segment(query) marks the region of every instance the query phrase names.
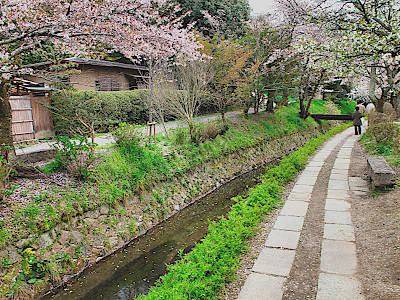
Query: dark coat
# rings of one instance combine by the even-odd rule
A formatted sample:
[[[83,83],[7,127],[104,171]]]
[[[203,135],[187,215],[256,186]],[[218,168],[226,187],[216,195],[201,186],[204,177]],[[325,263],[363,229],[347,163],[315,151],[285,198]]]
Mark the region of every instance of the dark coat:
[[[358,111],[355,111],[352,115],[353,121],[353,125],[362,125],[362,123],[361,119],[363,116],[363,114]]]

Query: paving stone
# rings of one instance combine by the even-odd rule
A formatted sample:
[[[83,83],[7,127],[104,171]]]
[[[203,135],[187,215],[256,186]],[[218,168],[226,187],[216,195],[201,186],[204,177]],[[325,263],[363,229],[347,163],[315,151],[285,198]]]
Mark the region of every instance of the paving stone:
[[[343,200],[333,199],[327,198],[326,201],[325,208],[326,210],[335,211],[346,211],[350,209],[351,207],[351,206],[348,202]]]
[[[268,275],[255,273],[251,273],[248,277],[238,296],[237,300],[277,300],[282,299],[283,293],[283,287],[287,279],[283,277],[279,277]]]
[[[350,183],[350,190],[355,191],[366,193],[369,193],[370,191],[369,187],[367,186],[363,186],[355,185]]]
[[[324,227],[324,233],[323,237],[326,239],[335,240],[339,240],[352,242],[356,240],[355,239],[354,229],[352,225],[334,224],[325,224]]]
[[[350,212],[334,211],[328,211],[328,209],[325,213],[325,223],[332,224],[343,224],[352,225]]]
[[[365,298],[362,295],[361,285],[359,281],[353,277],[347,276],[338,275],[334,274],[320,273],[318,283],[318,289],[316,299],[319,300],[361,300]]]
[[[336,161],[335,159],[335,164],[350,164],[350,158],[342,158],[343,154],[338,154]]]
[[[335,163],[332,170],[335,169],[347,170],[348,171],[350,164],[348,163],[336,163],[335,161]]]
[[[289,216],[278,216],[273,228],[276,229],[294,231],[301,231],[301,230],[303,226],[304,219],[303,217]]]
[[[310,166],[306,166],[303,172],[311,171],[312,172],[317,172],[319,173],[321,169],[321,167]]]
[[[310,162],[309,161],[308,166],[313,167],[322,167],[324,163],[324,160],[314,160]]]
[[[321,262],[320,269],[324,272],[346,275],[346,274],[350,275],[355,273],[357,264],[356,249],[355,244],[351,242],[346,241],[328,240],[324,239],[322,242],[321,257]]]
[[[296,180],[296,184],[303,185],[315,185],[315,183],[317,179],[318,174],[316,173],[312,173],[313,175],[309,172],[306,173],[301,175],[297,181]]]
[[[303,217],[306,215],[308,207],[308,203],[307,202],[297,201],[287,201],[284,206],[281,212],[280,211],[280,215],[292,216],[296,216]]]
[[[348,175],[348,168],[338,168],[334,167],[333,169],[332,167],[331,174],[340,174],[347,177]]]
[[[312,193],[312,191],[314,187],[314,185],[310,184],[312,185],[295,184],[291,192],[294,193]]]
[[[286,250],[271,248],[264,248],[259,255],[254,265],[252,271],[263,274],[268,274],[282,276],[289,276],[290,272],[294,259],[295,254],[295,250]]]
[[[347,175],[336,173],[331,173],[330,176],[330,181],[331,179],[334,180],[343,180]]]
[[[299,240],[300,234],[300,232],[296,231],[277,230],[273,229],[269,234],[267,240],[265,244],[268,247],[282,248],[295,250],[297,248]]]
[[[306,201],[306,202],[310,201],[311,195],[311,193],[292,193],[288,196],[287,201]]]
[[[327,198],[343,200],[345,200],[349,198],[349,194],[348,191],[344,190],[328,189],[327,196]]]
[[[345,190],[349,190],[349,185],[347,180],[344,180],[330,179],[328,185],[328,189]]]

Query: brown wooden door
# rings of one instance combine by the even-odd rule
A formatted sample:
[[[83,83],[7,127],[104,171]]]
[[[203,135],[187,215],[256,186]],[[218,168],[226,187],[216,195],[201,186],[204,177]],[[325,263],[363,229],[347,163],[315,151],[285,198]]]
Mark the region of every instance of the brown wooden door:
[[[29,95],[25,96],[11,96],[9,100],[11,108],[12,116],[12,131],[14,142],[26,141],[35,139],[34,127],[33,122],[33,113],[31,105],[31,99]]]
[[[45,103],[50,104],[50,98],[47,96],[38,97],[32,96],[32,101],[31,103],[33,111],[33,118],[35,134],[35,139],[40,139],[52,137],[55,135],[53,123],[51,113],[51,111],[44,106],[39,103]]]

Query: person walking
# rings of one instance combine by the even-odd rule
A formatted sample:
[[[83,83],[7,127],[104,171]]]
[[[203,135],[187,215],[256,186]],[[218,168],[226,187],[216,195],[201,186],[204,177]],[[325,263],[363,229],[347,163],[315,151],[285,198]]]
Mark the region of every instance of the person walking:
[[[352,115],[354,128],[355,128],[355,135],[360,135],[361,133],[361,127],[362,123],[361,119],[363,116],[364,115],[360,112],[360,108],[357,106],[355,107],[355,111]]]
[[[363,101],[362,100],[358,100],[360,101],[357,101],[357,106],[355,107],[359,107],[359,110],[361,114],[364,114],[366,109],[367,108],[363,105]]]

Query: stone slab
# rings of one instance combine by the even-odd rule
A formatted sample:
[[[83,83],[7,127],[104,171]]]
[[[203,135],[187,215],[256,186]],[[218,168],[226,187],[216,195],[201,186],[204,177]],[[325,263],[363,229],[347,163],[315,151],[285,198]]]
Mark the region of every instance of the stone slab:
[[[346,211],[350,209],[351,207],[351,206],[347,201],[335,199],[327,198],[326,201],[325,208],[326,210],[335,211]]]
[[[349,194],[348,191],[343,190],[329,189],[328,188],[327,197],[327,198],[343,200],[347,200],[349,198]]]
[[[355,241],[355,237],[353,225],[334,224],[325,224],[324,227],[324,233],[323,237],[324,239],[337,240],[353,242]]]
[[[317,172],[319,173],[321,169],[321,167],[310,166],[306,166],[304,170],[305,171],[312,171]]]
[[[294,193],[312,193],[314,186],[313,184],[307,185],[301,184],[295,184],[291,192]]]
[[[297,181],[296,180],[296,184],[301,185],[315,185],[317,178],[318,174],[314,173],[312,174],[314,175],[310,175],[310,172],[308,172],[306,173],[301,175]]]
[[[350,212],[334,211],[328,211],[328,209],[325,213],[325,223],[330,224],[339,224],[352,225]]]
[[[287,201],[284,206],[281,212],[280,211],[280,215],[287,216],[296,216],[303,217],[306,215],[308,207],[309,204],[307,202],[299,201]]]
[[[292,193],[288,196],[287,201],[306,201],[306,202],[310,201],[311,197],[311,193]]]
[[[320,269],[324,272],[345,275],[350,275],[355,274],[357,265],[356,248],[355,244],[351,242],[346,241],[328,240],[324,239],[322,242],[321,256],[321,260]]]
[[[346,158],[342,157],[345,155],[340,153],[339,153],[336,160],[335,159],[335,164],[350,164],[350,158]]]
[[[283,295],[283,287],[287,279],[283,277],[279,277],[268,275],[255,273],[251,273],[248,277],[239,294],[237,300],[278,300],[282,299]]]
[[[300,236],[300,232],[295,231],[277,230],[273,229],[269,234],[267,240],[265,244],[268,247],[282,248],[294,250],[297,248]]]
[[[330,179],[335,180],[344,180],[342,179],[346,178],[347,175],[346,174],[338,173],[331,173],[330,175]]]
[[[339,169],[348,170],[350,165],[349,163],[337,163],[335,162],[333,166],[333,169]]]
[[[289,276],[292,265],[294,260],[295,254],[295,250],[285,250],[273,248],[264,248],[260,253],[253,267],[252,271],[263,274],[268,274],[280,276]]]
[[[297,231],[301,231],[302,227],[303,227],[304,217],[288,216],[278,216],[273,228],[275,229],[282,230]]]
[[[314,167],[322,167],[324,163],[324,160],[320,159],[322,160],[313,160],[307,164],[309,165],[307,166]]]
[[[331,171],[331,174],[340,174],[346,176],[348,176],[348,168],[341,168],[333,167]]]
[[[364,299],[362,292],[361,286],[360,282],[356,279],[350,276],[337,275],[335,274],[320,273],[318,283],[318,289],[316,299],[319,300],[360,300]]]
[[[347,180],[330,179],[328,183],[328,189],[345,190],[349,190],[349,185]]]

